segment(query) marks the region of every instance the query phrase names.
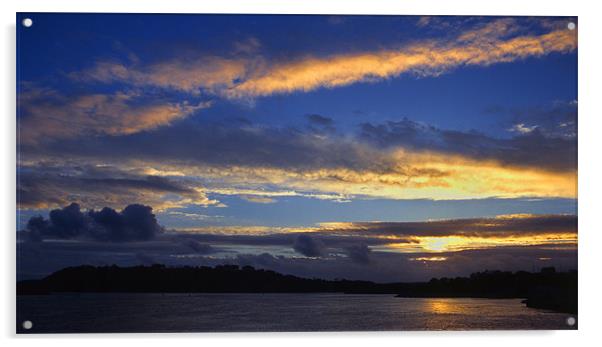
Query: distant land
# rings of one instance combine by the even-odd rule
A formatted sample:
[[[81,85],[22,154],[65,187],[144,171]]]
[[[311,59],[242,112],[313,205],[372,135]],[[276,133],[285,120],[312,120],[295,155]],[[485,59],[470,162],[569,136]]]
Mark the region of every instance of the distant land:
[[[87,266],[68,267],[39,280],[29,280],[17,282],[17,295],[39,295],[60,292],[85,292],[108,293],[120,292],[137,293],[299,293],[332,292],[362,294],[395,294],[400,297],[461,297],[484,298],[525,298],[524,302],[528,307],[546,309],[577,314],[577,271],[558,272],[552,267],[543,269],[537,273],[523,272],[484,271],[472,274],[468,277],[445,278],[433,279],[427,282],[401,283],[376,283],[367,281],[310,279],[281,274],[270,270],[256,269],[250,266],[224,265],[213,267],[169,267],[157,264],[150,266],[120,267],[114,265],[101,267]]]

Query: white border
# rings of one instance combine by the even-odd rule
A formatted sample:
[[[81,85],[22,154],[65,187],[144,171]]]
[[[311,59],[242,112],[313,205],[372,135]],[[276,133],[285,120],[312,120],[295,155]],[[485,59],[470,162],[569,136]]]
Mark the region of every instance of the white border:
[[[597,255],[602,244],[600,222],[596,217],[600,215],[601,177],[600,150],[602,146],[600,111],[601,82],[600,15],[595,1],[555,0],[540,1],[514,0],[479,1],[461,0],[416,0],[412,1],[376,0],[330,0],[312,1],[258,0],[225,0],[203,1],[169,0],[165,1],[119,0],[86,1],[62,0],[23,0],[1,2],[2,34],[2,74],[4,81],[0,84],[3,110],[1,128],[3,132],[0,142],[3,166],[1,183],[0,218],[3,222],[1,250],[4,270],[0,278],[2,288],[0,323],[2,346],[17,344],[27,346],[80,346],[85,343],[93,347],[102,346],[109,342],[132,342],[132,338],[140,339],[149,347],[165,345],[167,339],[177,339],[178,345],[241,344],[254,346],[283,345],[301,346],[311,343],[363,345],[370,339],[379,344],[468,345],[507,346],[512,343],[520,345],[534,344],[550,346],[565,346],[594,343],[599,326],[601,307],[598,293],[600,281],[600,260]],[[562,15],[579,16],[579,252],[580,296],[579,331],[557,332],[410,332],[388,333],[252,334],[218,334],[86,335],[22,337],[14,336],[15,228],[15,14],[21,12],[126,12],[149,13],[296,13],[319,14],[512,15]]]

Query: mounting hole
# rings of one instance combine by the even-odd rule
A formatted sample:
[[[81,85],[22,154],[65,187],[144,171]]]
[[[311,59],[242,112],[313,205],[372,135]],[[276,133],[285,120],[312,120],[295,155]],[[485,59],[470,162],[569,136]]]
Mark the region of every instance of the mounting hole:
[[[24,329],[28,330],[32,328],[33,327],[33,323],[29,320],[24,320],[26,321],[23,321],[22,325]]]
[[[28,18],[24,18],[22,21],[22,25],[26,27],[30,27],[34,24],[33,23],[32,19]]]
[[[576,27],[575,23],[571,22],[569,22],[567,26],[568,29],[570,30],[574,30]]]
[[[568,317],[566,320],[567,325],[570,326],[574,326],[576,323],[576,319],[573,317]]]

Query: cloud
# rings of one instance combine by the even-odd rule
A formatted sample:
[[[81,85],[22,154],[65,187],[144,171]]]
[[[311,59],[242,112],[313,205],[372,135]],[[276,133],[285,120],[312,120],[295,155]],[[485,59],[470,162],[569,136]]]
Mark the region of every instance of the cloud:
[[[577,130],[577,103],[574,101],[556,101],[550,105],[532,107],[521,109],[513,109],[505,111],[510,118],[509,122],[511,126],[509,131],[525,134],[540,134],[548,138],[559,138],[576,142]]]
[[[199,254],[210,254],[215,252],[215,249],[209,244],[198,242],[197,240],[193,239],[186,239],[182,241],[184,242],[184,244],[189,247],[194,251]]]
[[[438,252],[507,247],[524,247],[537,245],[560,248],[575,248],[577,243],[577,217],[573,215],[501,215],[496,217],[459,219],[413,222],[338,222],[324,223],[311,227],[257,227],[239,226],[217,227],[201,227],[177,231],[201,242],[215,244],[235,246],[278,247],[292,247],[294,251],[308,257],[322,257],[333,254],[342,253],[362,259],[361,254],[373,251],[400,253]]]
[[[577,215],[518,215],[502,215],[497,217],[440,220],[419,222],[361,222],[339,223],[325,223],[321,225],[323,231],[338,232],[346,234],[371,234],[387,236],[408,236],[431,237],[454,236],[477,237],[504,237],[527,236],[554,234],[572,234],[576,236],[577,230]]]
[[[370,260],[369,256],[371,252],[370,248],[366,244],[362,243],[360,244],[356,244],[345,247],[345,252],[347,255],[353,262],[361,264],[369,264]]]
[[[106,207],[99,211],[90,210],[86,213],[82,212],[78,204],[73,203],[63,208],[50,211],[48,221],[38,216],[30,219],[25,231],[39,240],[44,239],[72,239],[87,238],[99,241],[110,242],[145,241],[150,240],[163,231],[158,224],[151,207],[137,204],[128,205],[122,211],[118,212],[113,209]]]
[[[250,37],[244,40],[234,42],[234,53],[251,54],[255,53],[262,47],[261,43],[257,38],[253,37]]]
[[[33,242],[38,242],[42,240],[42,235],[48,231],[50,227],[50,222],[41,216],[34,216],[29,219],[26,226],[27,233],[26,234],[26,240]]]
[[[191,103],[170,101],[162,87],[180,98],[183,90],[191,100],[200,100],[199,95],[243,99],[284,93],[301,92],[393,78],[406,73],[421,76],[432,76],[464,66],[473,65],[481,66],[556,53],[573,52],[577,46],[576,34],[549,21],[501,18],[465,22],[463,31],[457,33],[457,24],[446,37],[413,42],[376,51],[346,52],[325,56],[307,54],[286,60],[272,60],[260,54],[262,44],[253,38],[235,43],[233,55],[184,58],[148,63],[133,58],[129,63],[98,62],[88,70],[74,72],[69,75],[78,88],[105,90],[109,86],[85,85],[80,83],[114,83],[128,92],[78,94],[28,86],[19,95],[19,151],[21,155],[18,191],[20,207],[49,208],[75,201],[87,206],[122,206],[132,201],[154,206],[160,210],[192,204],[207,206],[221,204],[207,194],[235,195],[255,203],[272,203],[280,196],[299,196],[343,202],[355,198],[419,199],[457,199],[499,197],[576,197],[576,114],[574,107],[565,115],[555,118],[540,116],[529,120],[522,116],[502,128],[518,130],[512,138],[497,138],[480,133],[447,130],[408,120],[378,124],[365,123],[356,137],[336,134],[333,119],[317,114],[308,115],[306,128],[273,128],[244,124],[177,122],[211,105],[204,101]],[[66,158],[91,165],[110,165],[135,168],[138,174],[101,177],[73,171]],[[61,162],[53,173],[36,168],[47,159]],[[434,18],[422,17],[417,25],[430,28],[436,24]],[[139,172],[152,172],[146,177]]]
[[[206,187],[204,192],[222,195],[234,195],[239,197],[242,199],[250,202],[267,204],[276,202],[276,197],[299,197],[312,198],[322,200],[330,200],[336,202],[346,202],[348,201],[346,196],[338,194],[322,194],[316,193],[295,191],[295,190],[260,189],[240,188],[236,186],[231,186],[229,187]],[[252,182],[246,182],[247,184],[253,186]]]
[[[74,203],[63,208],[50,211],[49,217],[50,221],[48,230],[44,230],[42,234],[48,234],[55,235],[59,238],[74,238],[83,233],[87,228],[87,221],[78,204]]]
[[[512,128],[508,129],[513,132],[517,132],[521,134],[528,134],[534,131],[538,127],[537,125],[531,126],[526,126],[526,125],[522,123],[517,123],[519,124],[515,124]]]
[[[203,243],[233,247],[237,246],[278,247],[282,247],[288,251],[292,250],[308,257],[316,257],[325,256],[330,249],[341,251],[351,244],[365,244],[371,246],[382,246],[393,243],[417,243],[409,238],[398,237],[387,239],[378,234],[336,233],[311,227],[303,228],[252,226],[216,226],[214,227],[197,227],[190,229],[179,229],[169,230],[175,235],[180,235],[187,239],[193,239]]]
[[[181,179],[194,178],[205,185],[195,200],[199,204],[208,205],[217,202],[201,197],[207,193],[275,198],[282,196],[302,196],[344,201],[354,197],[374,197],[396,199],[456,199],[502,197],[576,197],[576,139],[551,135],[538,129],[529,134],[506,138],[495,138],[481,133],[446,130],[407,120],[377,124],[363,124],[357,137],[334,134],[322,134],[296,129],[222,123],[178,124],[149,133],[140,133],[117,137],[110,136],[59,142],[42,147],[21,146],[22,160],[35,163],[41,160],[61,162],[66,155],[80,162],[106,163],[138,172],[149,172]],[[44,194],[52,200],[54,194]],[[156,146],[167,142],[170,146]]]
[[[355,83],[379,80],[398,76],[403,73],[413,73],[425,76],[432,76],[465,65],[487,65],[503,62],[508,62],[532,56],[539,56],[555,52],[564,53],[576,49],[576,33],[565,30],[559,30],[540,35],[528,35],[505,39],[489,35],[481,36],[482,29],[462,33],[458,39],[450,42],[427,42],[410,45],[398,50],[387,50],[376,52],[337,55],[325,58],[307,58],[292,62],[277,64],[258,76],[249,78],[227,90],[226,95],[230,97],[256,97],[280,93],[305,92],[323,87],[330,88],[345,86]],[[493,22],[492,27],[498,27],[497,22]]]
[[[202,221],[221,218],[224,216],[214,215],[208,215],[196,213],[190,213],[178,211],[168,211],[166,214],[170,216],[174,216],[195,221]]]
[[[306,116],[308,117],[306,118],[310,121],[309,122],[314,124],[327,127],[328,126],[332,126],[334,122],[331,118],[323,116],[316,114],[310,114]]]
[[[263,196],[245,195],[240,195],[240,198],[250,202],[256,203],[267,204],[274,203],[278,200],[276,200],[272,198]]]
[[[471,273],[487,269],[513,271],[522,270],[533,271],[545,266],[552,266],[564,270],[577,269],[577,249],[565,249],[554,247],[506,247],[438,253],[400,253],[384,252],[372,250],[369,256],[370,261],[364,264],[351,261],[347,255],[320,258],[304,257],[290,257],[263,252],[255,254],[243,253],[234,256],[213,254],[206,256],[200,254],[190,257],[190,248],[184,245],[158,241],[122,243],[56,241],[37,243],[23,243],[19,245],[18,262],[20,278],[39,278],[65,267],[84,264],[132,266],[142,264],[160,263],[170,266],[211,266],[230,264],[242,266],[249,265],[259,269],[266,269],[304,277],[332,279],[339,278],[377,281],[382,282],[409,281],[426,281],[434,277],[448,277],[465,276]],[[435,257],[445,257],[446,261],[420,261],[415,258]],[[544,261],[538,258],[551,258]]]
[[[321,257],[324,253],[324,247],[323,243],[319,240],[315,239],[308,235],[302,234],[295,239],[295,242],[293,248],[295,251],[305,256],[310,257]]]
[[[476,43],[496,41],[501,38],[505,38],[520,31],[522,28],[518,21],[513,18],[501,18],[490,22],[477,24],[476,27],[459,35],[458,40],[462,42],[474,42]]]
[[[243,227],[230,233],[226,227],[199,228],[195,231],[164,230],[158,224],[150,206],[132,204],[120,211],[109,209],[82,211],[78,204],[71,204],[63,208],[50,211],[48,219],[39,216],[31,218],[25,230],[18,232],[18,262],[20,275],[38,277],[66,266],[84,264],[104,265],[109,264],[127,265],[161,263],[174,266],[231,264],[246,265],[309,277],[363,279],[382,281],[407,280],[427,280],[431,277],[458,276],[485,269],[518,270],[531,270],[535,267],[553,265],[568,269],[576,266],[577,217],[566,215],[505,215],[489,218],[475,218],[432,221],[387,223],[383,222],[327,223],[309,228],[263,228]],[[291,244],[294,251],[305,257],[295,256],[291,249]]]
[[[234,81],[244,78],[250,65],[265,65],[260,61],[249,61],[239,58],[226,58],[211,56],[206,56],[196,60],[176,60],[158,63],[146,66],[128,66],[115,62],[98,62],[92,69],[71,73],[70,77],[74,80],[80,82],[102,82],[106,83],[117,82],[125,82],[140,86],[155,86],[180,90],[196,94],[202,89],[216,93],[220,90],[230,87]]]
[[[437,17],[425,16],[421,16],[416,23],[416,26],[420,27],[424,27],[430,24],[434,17],[435,18]]]
[[[155,129],[162,126],[168,125],[177,120],[185,118],[197,111],[210,106],[210,102],[203,102],[193,105],[186,102],[171,103],[150,100],[135,93],[93,94],[87,94],[76,96],[61,94],[53,90],[36,88],[19,93],[18,100],[19,112],[18,123],[19,139],[21,143],[35,144],[44,143],[56,139],[103,135],[125,135]]]
[[[412,150],[425,150],[462,155],[477,160],[494,160],[501,163],[517,166],[536,168],[554,171],[575,172],[577,167],[577,142],[575,138],[558,133],[560,125],[555,123],[554,128],[541,128],[537,126],[528,127],[521,123],[514,126],[512,130],[520,134],[511,138],[496,138],[474,131],[465,132],[441,129],[427,124],[415,122],[409,119],[405,118],[398,122],[390,121],[382,124],[362,123],[359,138],[383,148],[390,148],[401,147]],[[571,123],[571,119],[576,120],[576,113],[574,109],[562,119],[567,123]]]
[[[483,22],[483,17],[467,16],[421,16],[417,18],[416,26],[422,30],[428,32],[453,33],[457,36],[465,31],[478,30],[478,29],[488,25],[492,21],[486,22],[488,21]],[[510,18],[509,20],[517,21],[517,27],[521,27],[525,23],[518,24],[517,18]],[[469,30],[463,30],[467,27],[473,28]]]
[[[549,26],[536,22],[545,33],[530,34],[525,26],[513,18],[494,19],[484,24],[480,23],[452,38],[426,40],[404,45],[399,48],[384,49],[380,51],[336,54],[325,57],[307,56],[286,61],[270,61],[256,54],[249,58],[203,57],[193,61],[175,60],[147,66],[128,66],[118,63],[101,62],[90,70],[72,73],[73,78],[85,81],[106,82],[125,81],[137,85],[155,86],[197,93],[202,90],[229,98],[244,99],[297,92],[306,92],[321,88],[334,88],[362,82],[371,82],[396,77],[407,72],[422,76],[435,76],[447,71],[464,66],[485,66],[555,53],[569,53],[577,48],[576,32]],[[419,23],[428,24],[423,19]]]
[[[98,208],[106,206],[123,206],[135,201],[156,206],[157,210],[162,210],[189,205],[198,205],[202,206],[219,205],[219,201],[209,199],[200,187],[196,186],[191,187],[164,177],[156,176],[140,176],[119,170],[109,166],[100,167],[80,165],[63,165],[49,162],[36,165],[22,165],[19,170],[17,186],[17,203],[20,208],[50,208],[64,205],[72,201],[76,201],[91,207]]]
[[[308,127],[310,131],[317,133],[330,132],[334,132],[336,129],[334,125],[334,120],[331,118],[316,114],[310,114],[306,116],[309,123]]]

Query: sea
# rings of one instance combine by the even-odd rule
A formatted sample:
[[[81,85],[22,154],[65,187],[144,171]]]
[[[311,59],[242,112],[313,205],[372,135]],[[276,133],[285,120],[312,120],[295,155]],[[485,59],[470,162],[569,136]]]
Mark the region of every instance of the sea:
[[[143,332],[164,333],[187,332],[291,332],[314,331],[396,331],[419,330],[496,330],[577,329],[576,317],[569,314],[528,308],[518,299],[442,298],[400,298],[390,295],[314,293],[310,294],[209,294],[202,293],[184,294],[95,293],[73,294],[61,294],[17,296],[17,333],[138,333]]]

